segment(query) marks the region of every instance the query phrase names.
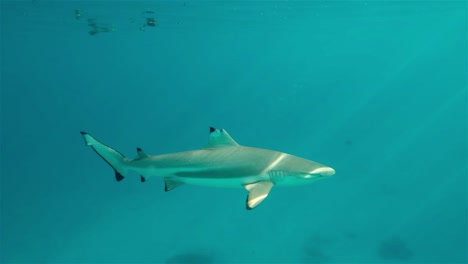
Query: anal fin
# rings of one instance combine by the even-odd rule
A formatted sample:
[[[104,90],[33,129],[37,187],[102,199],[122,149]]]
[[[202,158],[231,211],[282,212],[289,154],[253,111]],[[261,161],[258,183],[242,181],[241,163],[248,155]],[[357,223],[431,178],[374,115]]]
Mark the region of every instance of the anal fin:
[[[244,186],[249,192],[246,202],[246,210],[250,210],[254,208],[260,204],[269,194],[270,191],[274,184],[270,181],[260,181],[258,182],[244,185]]]
[[[167,177],[165,179],[164,177],[165,185],[165,191],[167,192],[174,189],[179,186],[183,185],[185,183],[172,179],[174,178]]]

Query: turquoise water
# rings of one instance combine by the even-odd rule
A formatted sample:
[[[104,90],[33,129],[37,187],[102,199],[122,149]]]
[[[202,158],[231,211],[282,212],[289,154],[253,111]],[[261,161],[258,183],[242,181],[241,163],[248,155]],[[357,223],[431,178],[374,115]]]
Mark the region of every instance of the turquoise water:
[[[48,1],[1,1],[1,263],[411,263],[467,263],[468,234],[467,159],[467,3],[463,1],[219,1],[112,2]],[[134,173],[121,182],[115,181],[112,169],[85,145],[79,131],[86,131],[129,157],[136,157],[135,148],[140,147],[152,155],[200,148],[208,142],[208,126],[224,128],[241,144],[283,151],[330,165],[337,173],[331,178],[306,186],[275,188],[259,207],[251,211],[245,210],[246,190],[183,186],[166,193],[162,179],[151,178],[142,184]],[[156,26],[143,25],[151,18],[155,18]]]

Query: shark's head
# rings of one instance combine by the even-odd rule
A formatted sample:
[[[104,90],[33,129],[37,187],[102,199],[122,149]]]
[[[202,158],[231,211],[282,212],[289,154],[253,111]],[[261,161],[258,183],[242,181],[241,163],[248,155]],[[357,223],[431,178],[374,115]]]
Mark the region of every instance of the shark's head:
[[[315,168],[308,173],[303,176],[306,179],[316,177],[327,177],[332,176],[335,174],[335,170],[333,168],[325,166],[320,167],[316,168]]]
[[[281,159],[271,171],[270,169],[269,175],[273,182],[278,183],[286,185],[298,185],[310,183],[315,181],[321,179],[327,178],[335,174],[335,170],[332,168],[322,164],[309,160],[290,155],[284,154],[284,155]]]
[[[315,168],[309,171],[299,171],[292,175],[293,177],[289,180],[295,182],[294,184],[305,184],[313,182],[317,180],[324,179],[329,177],[335,174],[335,170],[333,168],[326,166],[322,165],[321,167]]]

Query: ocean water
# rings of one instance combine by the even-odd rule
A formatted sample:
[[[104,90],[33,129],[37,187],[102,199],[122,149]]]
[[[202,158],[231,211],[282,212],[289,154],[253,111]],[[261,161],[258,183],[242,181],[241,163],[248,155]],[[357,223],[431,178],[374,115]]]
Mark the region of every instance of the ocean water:
[[[467,106],[467,1],[31,1],[1,1],[1,172],[0,259],[1,263],[339,263],[468,263]],[[151,178],[142,184],[137,174],[131,174],[119,183],[115,181],[112,169],[85,145],[79,131],[86,131],[130,158],[136,157],[135,148],[139,146],[151,155],[201,148],[207,143],[209,126],[225,128],[239,144],[283,151],[329,165],[337,171],[333,177],[305,186],[274,188],[267,199],[255,210],[245,211],[246,190],[187,186],[165,193],[163,179]]]

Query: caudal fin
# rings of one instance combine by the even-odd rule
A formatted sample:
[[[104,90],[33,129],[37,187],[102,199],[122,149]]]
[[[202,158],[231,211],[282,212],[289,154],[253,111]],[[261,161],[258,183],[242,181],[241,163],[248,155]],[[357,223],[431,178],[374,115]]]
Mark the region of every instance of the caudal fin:
[[[129,162],[127,158],[117,151],[103,144],[87,133],[85,132],[80,132],[85,140],[86,145],[91,146],[94,151],[105,161],[115,170],[115,177],[117,181],[123,180],[128,171],[126,167],[126,163]]]

